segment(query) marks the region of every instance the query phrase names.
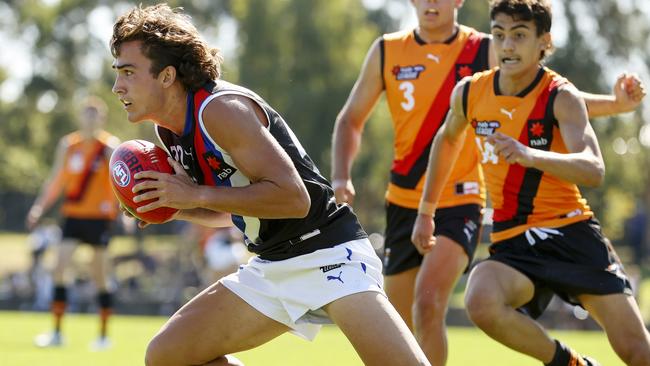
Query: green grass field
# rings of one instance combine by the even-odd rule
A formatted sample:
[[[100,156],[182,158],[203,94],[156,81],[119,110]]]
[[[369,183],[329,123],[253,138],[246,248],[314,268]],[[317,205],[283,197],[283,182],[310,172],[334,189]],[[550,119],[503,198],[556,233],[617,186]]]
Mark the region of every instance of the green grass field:
[[[47,365],[52,366],[87,366],[142,365],[145,347],[149,339],[166,320],[162,317],[115,316],[110,326],[113,348],[102,352],[92,352],[88,346],[97,333],[97,317],[90,315],[71,314],[65,318],[64,328],[66,344],[62,348],[50,349],[39,349],[32,345],[33,336],[48,329],[51,323],[49,315],[44,313],[16,312],[0,312],[0,365],[9,366]],[[238,354],[239,358],[248,365],[279,366],[305,365],[314,366],[335,366],[361,365],[359,358],[340,331],[334,327],[324,327],[314,342],[308,342],[288,333],[257,349]],[[540,366],[538,362],[509,350],[490,339],[475,328],[451,328],[449,366],[473,365],[524,366]],[[606,366],[623,365],[610,348],[602,332],[554,332],[553,334],[582,352],[593,356]],[[383,347],[390,353],[390,346],[378,344],[377,347]]]
[[[98,321],[95,315],[67,314],[64,324],[65,346],[59,349],[37,349],[32,342],[34,336],[51,328],[50,314],[26,312],[0,312],[0,366],[46,365],[57,366],[86,366],[143,365],[143,357],[147,343],[165,321],[164,317],[115,316],[111,321],[110,330],[113,348],[105,352],[97,353],[90,350],[89,345],[97,333]],[[248,365],[272,366],[277,365],[337,366],[362,365],[352,347],[336,327],[324,327],[314,342],[308,342],[292,335],[285,335],[257,349],[242,353],[237,356]],[[450,352],[448,366],[472,365],[489,366],[540,366],[539,362],[510,350],[492,340],[475,328],[450,328],[449,333]],[[552,332],[556,336],[583,353],[593,356],[606,366],[616,366],[623,365],[611,349],[603,332],[574,332]],[[29,250],[24,233],[0,233],[0,248],[3,254],[0,258],[0,278],[10,272],[25,271],[29,263]],[[160,257],[175,255],[175,241],[169,238],[164,239],[147,237],[144,248]],[[129,238],[117,237],[111,245],[112,256],[133,252],[133,242]],[[650,311],[650,279],[641,284],[641,303],[647,315]],[[82,247],[76,254],[76,261],[83,267],[90,255],[88,248]],[[44,260],[49,268],[53,262],[53,254],[51,250]],[[459,307],[462,303],[462,290],[452,301]],[[390,352],[390,347],[379,343],[376,347],[384,347]]]

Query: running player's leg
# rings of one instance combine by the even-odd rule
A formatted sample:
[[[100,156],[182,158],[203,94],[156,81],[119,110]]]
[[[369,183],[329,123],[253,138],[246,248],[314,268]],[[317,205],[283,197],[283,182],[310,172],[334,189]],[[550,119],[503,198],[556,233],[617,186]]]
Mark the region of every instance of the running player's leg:
[[[63,317],[68,304],[68,293],[66,277],[66,273],[72,262],[74,253],[79,243],[76,239],[64,238],[57,246],[56,262],[53,272],[53,279],[54,293],[51,308],[54,318],[54,329],[55,333],[60,333],[62,320]]]
[[[409,328],[413,328],[412,316],[415,282],[422,258],[411,241],[411,233],[417,214],[417,210],[403,207],[389,203],[386,207],[386,228],[384,258],[384,289],[388,298]]]
[[[97,300],[99,307],[100,329],[98,342],[106,342],[108,324],[108,320],[113,310],[113,295],[110,286],[110,260],[107,246],[93,246],[92,269],[92,276],[97,289]],[[96,344],[98,348],[104,347],[108,345],[102,345]]]
[[[361,292],[338,299],[324,307],[329,316],[339,327],[350,341],[365,365],[430,365],[411,332],[390,303],[382,294],[375,292]]]
[[[470,319],[489,336],[512,349],[535,358],[545,363],[549,363],[553,358],[556,346],[555,342],[537,322],[515,309],[527,304],[534,297],[535,289],[533,282],[522,273],[507,265],[493,260],[487,260],[479,264],[471,271],[465,298],[465,305]]]
[[[626,365],[637,366],[650,366],[650,336],[644,325],[637,303],[632,296],[625,294],[612,294],[610,295],[580,295],[579,300],[597,322],[603,327],[614,350]]]
[[[207,364],[220,365],[237,364],[233,358],[227,364],[225,355],[250,349],[265,343],[289,330],[287,326],[265,316],[218,282],[212,285],[191,300],[173,315],[151,341],[146,352],[146,366],[161,366],[200,365]]]
[[[416,281],[414,307],[414,326],[416,337],[433,365],[445,365],[447,357],[447,343],[445,319],[451,294],[459,278],[467,268],[475,251],[480,236],[481,206],[474,204],[468,204],[439,209],[436,212],[436,227],[435,231],[436,239],[436,244],[431,251],[424,256]]]
[[[108,246],[111,239],[111,232],[112,220],[104,219],[89,219],[79,223],[81,228],[78,234],[83,241],[91,246],[93,253],[91,264],[91,275],[97,290],[96,296],[99,309],[99,336],[93,343],[91,347],[95,350],[101,350],[110,347],[110,343],[107,337],[107,328],[108,320],[113,310],[113,296],[110,284],[110,275],[111,267]]]
[[[91,275],[96,287],[99,292],[108,291],[110,288],[110,257],[107,247],[96,245],[92,247],[93,253],[91,260],[92,271]]]
[[[409,328],[412,329],[413,325],[412,314],[414,294],[414,286],[418,272],[420,267],[415,267],[396,274],[386,274],[384,278],[384,288],[387,296],[393,306],[397,311]]]
[[[52,275],[53,275],[54,286],[64,286],[67,284],[65,276],[66,276],[67,270],[71,265],[74,253],[79,243],[78,239],[64,238],[56,247],[56,260]]]
[[[417,339],[432,365],[445,365],[447,357],[447,341],[445,320],[450,296],[458,280],[468,265],[468,256],[460,244],[445,236],[437,236],[433,250],[425,255],[417,277],[415,288],[415,300],[413,310],[414,331]]]
[[[39,347],[61,346],[63,342],[61,333],[62,329],[62,322],[68,302],[68,293],[66,285],[66,270],[71,264],[74,252],[78,244],[77,240],[69,238],[64,238],[61,242],[56,245],[56,259],[55,266],[52,273],[53,281],[53,294],[50,306],[50,310],[53,317],[53,331],[50,333],[45,333],[37,335],[34,340],[35,345]]]

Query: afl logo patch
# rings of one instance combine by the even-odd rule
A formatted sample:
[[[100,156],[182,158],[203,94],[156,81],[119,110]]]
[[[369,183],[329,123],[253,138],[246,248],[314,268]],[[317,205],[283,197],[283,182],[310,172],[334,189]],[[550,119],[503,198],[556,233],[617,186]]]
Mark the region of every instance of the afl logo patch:
[[[131,175],[129,170],[127,166],[124,162],[120,160],[115,163],[111,168],[111,174],[114,181],[117,185],[121,187],[125,187],[129,185],[131,179]]]

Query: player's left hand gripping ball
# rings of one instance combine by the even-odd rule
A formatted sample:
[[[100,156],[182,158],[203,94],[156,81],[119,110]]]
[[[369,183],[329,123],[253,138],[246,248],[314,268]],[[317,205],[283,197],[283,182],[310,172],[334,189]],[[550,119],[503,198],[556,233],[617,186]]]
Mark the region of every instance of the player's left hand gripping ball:
[[[136,195],[141,193],[134,194],[132,190],[134,186],[142,181],[141,179],[137,180],[133,177],[137,172],[151,170],[170,174],[174,174],[174,170],[168,162],[166,152],[161,148],[150,142],[142,140],[130,140],[122,143],[115,149],[110,159],[111,179],[113,190],[118,199],[122,205],[130,214],[144,222],[151,223],[162,223],[168,221],[179,210],[175,208],[162,207],[146,212],[139,213],[135,210],[139,207],[144,206],[152,202],[152,200],[148,200],[136,203],[132,200]]]

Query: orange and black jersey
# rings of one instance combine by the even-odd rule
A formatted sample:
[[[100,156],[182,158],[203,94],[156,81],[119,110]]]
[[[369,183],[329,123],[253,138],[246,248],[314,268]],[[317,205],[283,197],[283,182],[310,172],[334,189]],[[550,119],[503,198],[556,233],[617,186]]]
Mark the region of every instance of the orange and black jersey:
[[[119,142],[118,138],[102,130],[95,138],[89,142],[83,138],[79,132],[74,132],[63,137],[63,142],[67,148],[65,152],[63,167],[57,179],[63,182],[64,200],[61,210],[64,217],[83,219],[114,219],[118,213],[118,204],[110,184],[107,154],[107,149],[115,147]]]
[[[409,208],[417,208],[423,191],[424,177],[431,145],[434,137],[444,121],[449,107],[450,96],[456,83],[461,79],[488,68],[489,35],[461,25],[447,42],[429,44],[420,39],[414,29],[384,35],[380,42],[382,77],[395,132],[394,157],[386,199],[393,204]],[[466,144],[442,194],[438,207],[447,207],[465,204],[484,204],[484,190],[476,152],[472,145]]]
[[[533,168],[526,168],[518,164],[509,164],[493,153],[493,146],[485,141],[486,137],[495,132],[500,132],[516,139],[523,144],[531,148],[562,153],[568,153],[553,112],[554,101],[560,87],[569,83],[566,79],[546,68],[540,68],[536,78],[531,85],[516,96],[501,95],[498,85],[499,69],[484,72],[474,75],[471,82],[467,83],[463,95],[463,105],[467,119],[472,124],[467,134],[475,139],[482,156],[481,161],[494,211],[494,223],[492,241],[497,242],[513,237],[532,227],[559,227],[590,218],[593,214],[576,185]]]

